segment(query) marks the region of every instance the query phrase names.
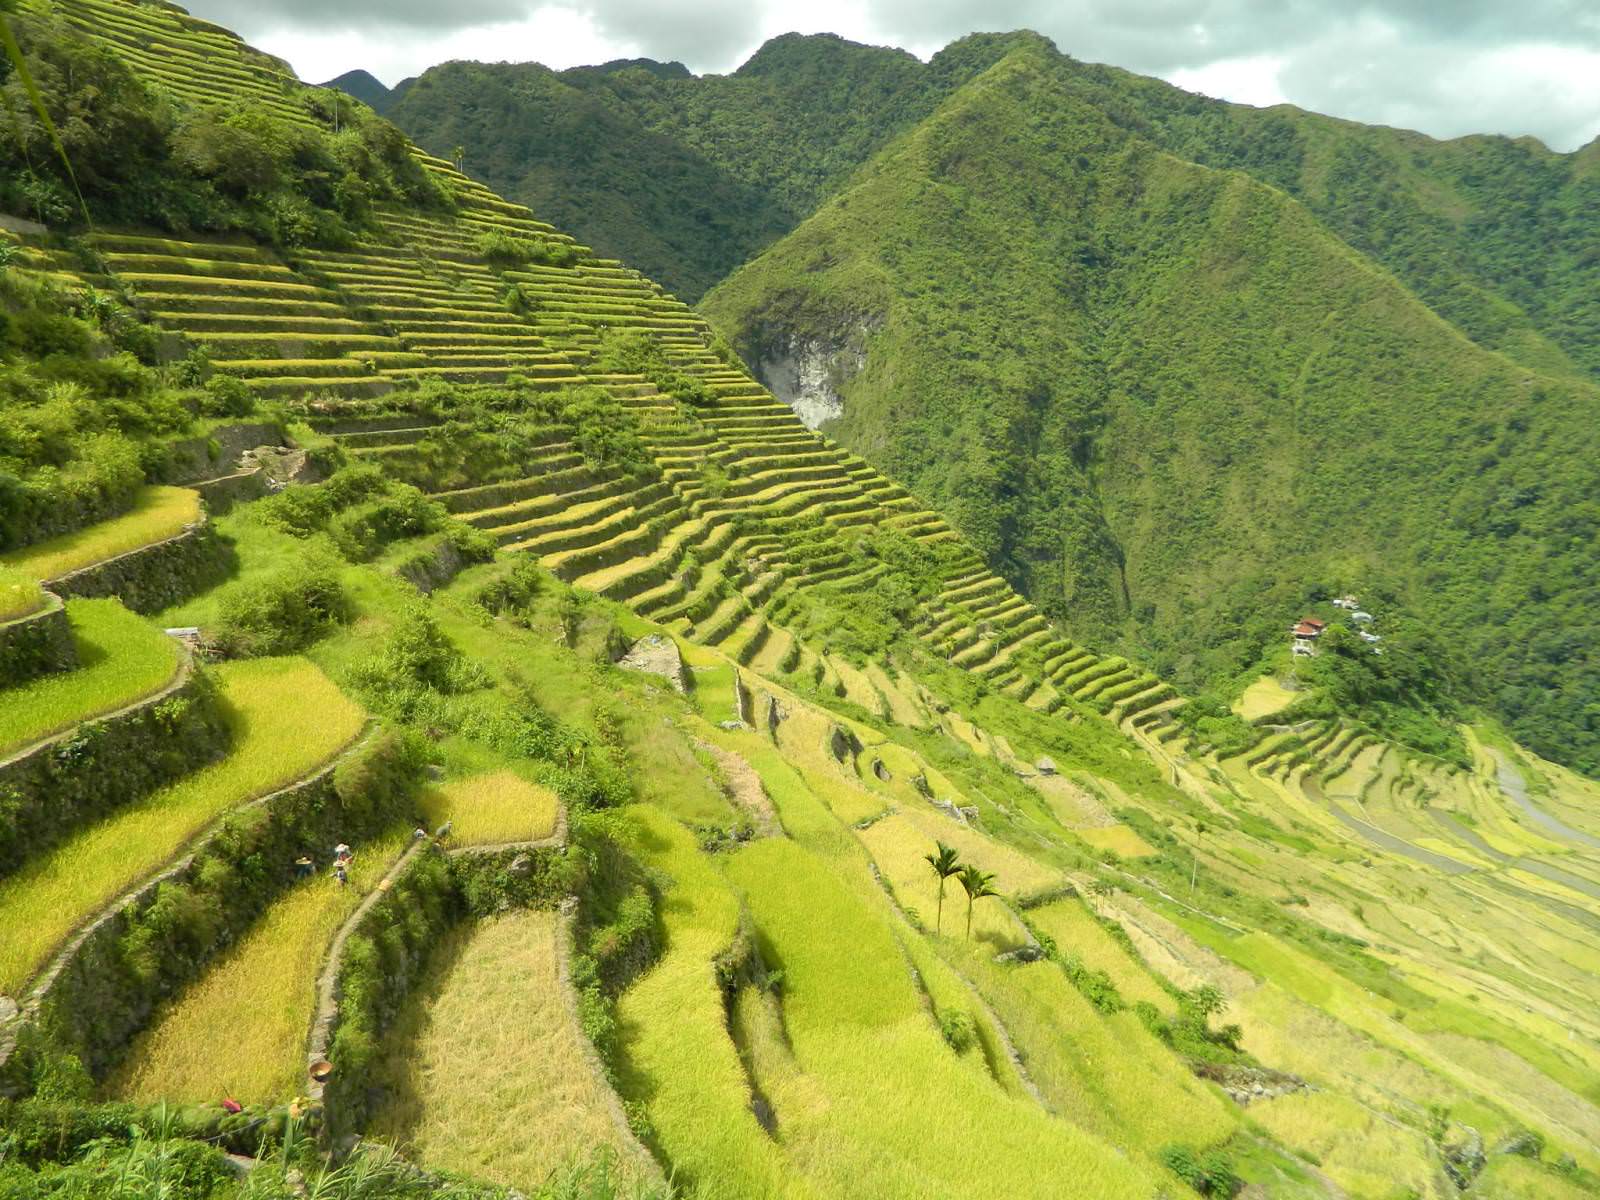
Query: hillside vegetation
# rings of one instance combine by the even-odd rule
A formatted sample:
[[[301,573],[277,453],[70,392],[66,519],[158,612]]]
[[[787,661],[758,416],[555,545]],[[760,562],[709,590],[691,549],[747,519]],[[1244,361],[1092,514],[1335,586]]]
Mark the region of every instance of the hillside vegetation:
[[[851,187],[707,299],[706,309],[752,362],[776,357],[797,342],[864,350],[864,366],[843,385],[843,415],[828,429],[941,507],[994,565],[1051,614],[1092,640],[1118,640],[1187,690],[1228,685],[1282,638],[1285,619],[1314,598],[1352,589],[1410,627],[1400,651],[1424,656],[1457,697],[1483,703],[1530,745],[1590,772],[1600,765],[1593,646],[1596,388],[1570,372],[1539,374],[1473,344],[1383,269],[1336,238],[1310,209],[1244,175],[1186,163],[1113,121],[1074,86],[1076,69],[1036,44],[1014,52],[861,172]]]
[[[180,212],[131,217],[152,174],[104,175],[80,211],[0,233],[0,932],[0,1194],[8,1200],[745,1200],[1012,1196],[1096,1200],[1508,1200],[1600,1196],[1600,787],[1448,706],[1420,639],[1398,622],[1385,656],[1335,624],[1314,663],[1254,685],[1237,712],[1218,695],[1186,698],[1135,660],[1090,650],[1010,586],[936,509],[799,418],[757,382],[703,318],[659,287],[363,115],[360,125],[232,36],[165,3],[40,0],[13,17],[31,74],[70,59],[42,96],[53,125],[94,112],[155,128],[141,170],[183,182],[184,129],[218,119],[320,218],[288,237],[271,190],[186,225]],[[1147,195],[1166,223],[1272,224],[1296,258],[1321,260],[1328,235],[1275,192],[1168,158],[1103,123],[1041,116],[1026,138],[1103,141],[1131,192],[1114,206],[1083,187],[1037,201],[1136,240]],[[989,154],[1048,152],[986,117],[1033,105],[1037,59],[1000,61],[894,151],[982,179]],[[423,179],[349,213],[315,199],[327,148],[398,145],[392,179]],[[1412,312],[1400,287],[1347,249],[1349,280],[1374,320]],[[71,180],[15,122],[0,141],[51,187]],[[1179,313],[1192,300],[1178,268],[1127,278]],[[1092,538],[1102,462],[1084,454],[1072,493]],[[1012,245],[950,207],[948,221],[1005,265]],[[851,295],[892,295],[893,273],[874,268]],[[1466,346],[1492,400],[1501,378]],[[1062,304],[1083,329],[1109,314]],[[1540,383],[1559,407],[1577,386]]]
[[[1261,109],[1214,100],[1118,69],[1071,60],[1035,34],[964,37],[922,64],[900,50],[855,45],[829,35],[778,37],[729,76],[691,76],[681,65],[639,60],[553,72],[537,64],[445,64],[423,73],[420,88],[401,104],[410,80],[377,100],[399,126],[437,155],[463,148],[473,169],[511,197],[536,206],[578,236],[649,271],[691,301],[813,211],[879,149],[926,117],[951,92],[1018,44],[1033,43],[1051,59],[1056,86],[1120,127],[1185,160],[1240,171],[1295,196],[1344,242],[1381,263],[1428,304],[1479,343],[1541,370],[1600,376],[1600,308],[1585,280],[1600,258],[1600,232],[1592,216],[1600,199],[1600,152],[1592,145],[1572,154],[1554,154],[1534,140],[1484,136],[1441,142],[1415,133],[1342,121],[1286,106]],[[373,94],[363,80],[348,89],[364,100]]]
[[[385,112],[430,152],[446,157],[460,147],[470,169],[508,196],[533,207],[604,253],[621,257],[693,302],[724,276],[796,225],[878,148],[928,114],[944,94],[996,60],[1008,39],[980,36],[955,44],[926,66],[904,51],[862,46],[828,35],[775,38],[732,75],[695,77],[680,65],[633,61],[554,72],[538,64],[449,63],[426,71]]]

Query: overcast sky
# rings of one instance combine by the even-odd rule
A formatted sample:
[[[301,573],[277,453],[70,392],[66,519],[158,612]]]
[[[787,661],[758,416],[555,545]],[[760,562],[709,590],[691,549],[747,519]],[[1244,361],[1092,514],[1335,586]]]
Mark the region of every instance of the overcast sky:
[[[1571,150],[1600,134],[1600,3],[1595,0],[804,0],[332,0],[185,0],[193,13],[237,30],[253,43],[289,60],[303,78],[315,83],[361,66],[389,84],[447,59],[537,61],[558,68],[635,56],[684,61],[695,72],[731,71],[767,38],[787,31],[834,32],[857,41],[904,47],[925,58],[951,40],[975,30],[1037,29],[1072,56],[1160,76],[1188,89],[1255,105],[1284,102],[1365,122],[1416,128],[1443,138],[1476,131],[1538,136],[1554,149]]]

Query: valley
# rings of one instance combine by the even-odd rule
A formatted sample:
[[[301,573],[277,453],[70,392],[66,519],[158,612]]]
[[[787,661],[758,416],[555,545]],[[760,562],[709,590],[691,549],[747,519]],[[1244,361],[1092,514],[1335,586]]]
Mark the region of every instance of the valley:
[[[1471,655],[1474,635],[1423,601],[1392,540],[1441,518],[1423,484],[1466,488],[1469,469],[1440,448],[1468,393],[1496,415],[1470,507],[1534,469],[1524,447],[1562,437],[1565,477],[1516,506],[1531,530],[1580,506],[1593,384],[1574,371],[1541,375],[1473,345],[1277,192],[1128,140],[1116,125],[1057,101],[1038,47],[946,59],[972,69],[850,183],[693,309],[665,287],[328,92],[176,6],[116,0],[29,0],[7,18],[57,109],[120,97],[107,122],[145,129],[138,172],[77,179],[92,225],[40,201],[0,239],[0,1194],[190,1198],[1026,1196],[1559,1199],[1600,1193],[1600,795],[1581,739],[1555,736],[1568,767],[1517,734],[1522,717],[1436,686],[1424,628]],[[813,430],[750,371],[769,322],[824,318],[886,304],[839,424]],[[1258,428],[1265,386],[1194,280],[1233,273],[1236,330],[1271,308],[1279,347],[1310,345],[1340,385],[1278,398],[1298,438]],[[1467,582],[1479,545],[1427,559],[1427,582],[1462,610],[1528,607],[1534,561],[1506,534],[1502,578]],[[1116,265],[1062,282],[1048,323],[1023,302],[1061,214],[1083,216]],[[1337,441],[1404,442],[1383,491],[1406,521],[1379,520],[1351,474],[1295,475],[1279,456],[1330,456]],[[977,209],[963,174],[1094,155],[1114,170]],[[1358,585],[1381,616],[1382,657],[1326,601]],[[1200,446],[1231,440],[1254,493],[1228,495]],[[1290,659],[1288,626],[1313,611],[1331,619],[1310,662]],[[1173,589],[1151,631],[1121,624],[1156,585]],[[1184,334],[1158,348],[1108,295]],[[968,376],[942,356],[959,340],[994,351]],[[39,128],[25,146],[38,179],[56,150]],[[1444,345],[1459,367],[1441,383],[1420,347]],[[1052,498],[1047,514],[1020,500],[1019,472]],[[1341,337],[1311,298],[1340,294]],[[1174,534],[1136,554],[1130,528]],[[1105,410],[1040,414],[1092,394]],[[1143,418],[1112,402],[1142,386]],[[1552,601],[1529,637],[1566,618]],[[250,147],[251,185],[228,190]],[[1581,663],[1554,690],[1588,687]]]

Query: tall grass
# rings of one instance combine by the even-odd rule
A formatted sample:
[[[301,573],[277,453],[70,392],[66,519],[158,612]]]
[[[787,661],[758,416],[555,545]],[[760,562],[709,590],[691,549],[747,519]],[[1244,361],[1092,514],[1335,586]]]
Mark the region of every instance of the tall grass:
[[[430,827],[436,828],[447,821],[452,824],[451,841],[466,845],[538,840],[554,834],[559,805],[556,796],[547,789],[528,782],[508,768],[441,783],[424,791],[420,802]]]
[[[79,665],[75,670],[42,675],[17,688],[0,688],[0,756],[94,717],[115,710],[159,690],[173,678],[180,660],[179,644],[114,600],[79,600],[68,602],[67,612],[78,651]]]
[[[1280,1097],[1251,1105],[1250,1116],[1288,1147],[1311,1158],[1346,1193],[1361,1200],[1384,1200],[1400,1194],[1444,1198],[1423,1133],[1376,1114],[1347,1097],[1322,1091]]]
[[[1082,901],[1076,898],[1066,898],[1028,911],[1027,918],[1034,927],[1054,940],[1062,953],[1076,956],[1088,969],[1103,971],[1109,976],[1122,997],[1130,1003],[1149,1002],[1170,1013],[1176,1009],[1173,999],[1157,982],[1146,967],[1140,962],[1103,927]]]
[[[303,1089],[305,1035],[314,1010],[316,981],[334,934],[410,841],[408,834],[398,833],[378,843],[357,847],[348,885],[341,887],[325,869],[281,898],[227,955],[165,1008],[134,1045],[124,1066],[107,1085],[114,1098],[138,1101],[206,1101],[228,1096],[247,1104],[269,1104],[290,1098]]]
[[[932,849],[936,835],[959,848],[963,859],[991,871],[997,862],[1026,863],[1019,854],[975,832],[931,816],[925,824],[905,810],[878,821],[858,834],[903,907],[914,913],[930,931],[936,924],[938,881],[922,857]],[[988,946],[992,952],[1014,949],[1028,940],[1026,931],[1001,900],[991,899],[978,901],[973,907],[971,940]],[[967,901],[959,886],[947,883],[942,928],[946,937],[964,937]],[[1008,875],[1000,875],[996,881],[1004,891],[1022,890],[1018,884],[1025,879],[1029,886],[1060,879],[1028,863]]]
[[[774,1103],[783,1140],[802,1175],[820,1194],[901,1197],[996,1195],[1052,1197],[1068,1194],[1087,1200],[1154,1194],[1155,1175],[1083,1129],[1052,1117],[1031,1101],[1007,1095],[989,1076],[966,1069],[925,1012],[888,923],[866,898],[838,885],[836,867],[793,842],[771,839],[739,851],[726,870],[742,891],[772,966],[782,969],[784,1022],[795,1068],[776,1079],[758,1078]]]
[[[626,1174],[626,1148],[607,1110],[603,1088],[585,1058],[581,1033],[568,1014],[558,982],[558,915],[548,911],[521,911],[458,928],[438,951],[439,968],[391,1036],[392,1054],[384,1081],[390,1101],[378,1115],[368,1134],[395,1141],[411,1159],[430,1168],[458,1171],[531,1192],[573,1160],[607,1148]]]
[[[751,1112],[745,1075],[725,1026],[722,999],[712,969],[712,959],[732,942],[739,919],[739,903],[686,830],[655,809],[630,809],[638,834],[637,850],[645,862],[662,873],[666,891],[661,910],[665,936],[664,952],[654,968],[621,996],[617,1010],[620,1046],[619,1087],[625,1097],[643,1104],[654,1130],[654,1140],[687,1193],[703,1200],[808,1200],[816,1194],[795,1175],[782,1150],[766,1135]]]
[[[0,622],[11,621],[28,615],[38,610],[44,602],[43,592],[34,579],[15,568],[0,566]]]
[[[152,873],[220,815],[250,799],[278,789],[314,771],[357,736],[365,716],[316,667],[302,659],[263,659],[223,664],[216,669],[231,727],[232,747],[229,755],[75,836],[0,885],[0,993],[13,994],[77,925],[134,883]]]
[[[131,509],[118,517],[42,542],[5,556],[0,562],[38,580],[48,580],[174,536],[200,518],[200,495],[191,489],[166,486],[148,486],[140,490]]]

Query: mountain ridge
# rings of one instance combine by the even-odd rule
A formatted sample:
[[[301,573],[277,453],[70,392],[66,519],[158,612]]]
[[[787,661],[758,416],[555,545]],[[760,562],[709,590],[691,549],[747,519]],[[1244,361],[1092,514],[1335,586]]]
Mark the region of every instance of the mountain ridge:
[[[1582,657],[1552,664],[1505,649],[1497,629],[1577,627],[1597,596],[1579,550],[1567,550],[1565,586],[1488,606],[1485,580],[1515,575],[1488,552],[1530,564],[1546,560],[1545,529],[1559,528],[1595,485],[1591,439],[1600,391],[1567,375],[1540,376],[1472,343],[1379,265],[1333,236],[1307,207],[1243,174],[1188,163],[1135,136],[1055,82],[1056,63],[1040,52],[1016,51],[954,97],[766,255],[736,273],[706,299],[705,309],[752,363],[798,342],[825,343],[840,326],[868,326],[861,369],[842,386],[843,415],[827,428],[940,504],[1000,570],[1061,621],[1148,657],[1186,689],[1211,687],[1246,669],[1281,637],[1260,621],[1315,586],[1398,589],[1420,621],[1450,632],[1430,654],[1447,663],[1453,646],[1511,675],[1489,676],[1474,697],[1500,707],[1521,737],[1594,765],[1582,698],[1594,684]],[[1496,537],[1483,532],[1502,480],[1535,468],[1549,464],[1547,487]],[[1404,551],[1438,557],[1436,585],[1422,588]],[[1461,444],[1474,429],[1484,458]]]

